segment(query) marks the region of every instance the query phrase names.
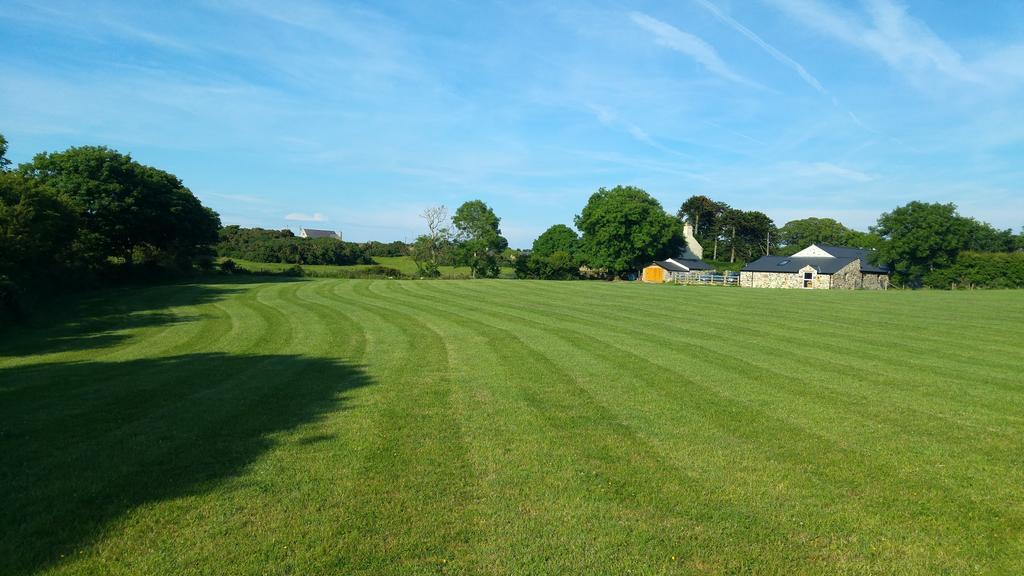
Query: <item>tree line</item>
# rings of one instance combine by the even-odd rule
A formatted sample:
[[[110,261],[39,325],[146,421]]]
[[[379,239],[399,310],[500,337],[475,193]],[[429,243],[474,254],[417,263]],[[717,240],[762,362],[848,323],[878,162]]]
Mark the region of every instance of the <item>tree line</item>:
[[[269,263],[283,263],[305,265],[339,265],[374,264],[373,255],[385,255],[391,252],[379,248],[387,245],[375,243],[374,249],[357,243],[345,242],[332,238],[297,238],[291,230],[271,230],[259,228],[245,228],[235,225],[229,225],[220,229],[216,250],[217,256]]]
[[[199,201],[174,174],[134,161],[130,156],[102,146],[73,147],[61,152],[41,153],[13,170],[6,156],[8,142],[0,134],[0,316],[20,315],[38,298],[59,291],[89,287],[109,282],[161,278],[192,271],[196,265],[211,266],[220,223],[218,215]]]
[[[768,254],[790,255],[814,243],[872,249],[874,262],[891,268],[895,284],[910,287],[1024,287],[1018,270],[1024,249],[1024,236],[959,214],[954,204],[912,202],[882,214],[868,232],[849,228],[834,219],[814,217],[789,221],[780,228],[763,212],[741,210],[699,194],[686,199],[673,217],[666,213],[659,202],[643,190],[632,186],[619,186],[596,191],[573,221],[578,232],[564,223],[551,226],[534,241],[531,250],[507,255],[519,278],[555,279],[627,277],[653,260],[679,256],[683,246],[682,223],[690,222],[707,258],[717,264],[751,261]],[[479,276],[494,276],[500,249],[508,244],[500,237],[499,218],[480,200],[464,204],[450,221],[443,206],[424,212],[428,230],[410,249],[424,275],[432,275],[439,263],[451,261],[472,266]]]

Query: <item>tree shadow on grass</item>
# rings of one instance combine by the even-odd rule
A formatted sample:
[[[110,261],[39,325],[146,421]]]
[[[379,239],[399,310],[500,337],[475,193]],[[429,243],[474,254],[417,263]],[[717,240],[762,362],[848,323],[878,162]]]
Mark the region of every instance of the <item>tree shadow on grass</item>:
[[[273,446],[271,435],[294,429],[344,407],[349,391],[371,383],[362,368],[331,360],[284,355],[256,356],[193,354],[173,357],[122,362],[57,363],[0,369],[0,512],[0,574],[23,574],[42,570],[98,538],[111,522],[142,505],[209,490],[239,473]]]
[[[0,357],[99,349],[117,345],[130,337],[127,331],[133,329],[187,322],[197,318],[165,312],[169,308],[190,305],[199,305],[223,299],[244,289],[244,284],[301,281],[300,279],[265,277],[217,277],[208,279],[215,283],[181,283],[112,288],[99,291],[61,296],[49,302],[25,323],[1,328],[0,333]]]

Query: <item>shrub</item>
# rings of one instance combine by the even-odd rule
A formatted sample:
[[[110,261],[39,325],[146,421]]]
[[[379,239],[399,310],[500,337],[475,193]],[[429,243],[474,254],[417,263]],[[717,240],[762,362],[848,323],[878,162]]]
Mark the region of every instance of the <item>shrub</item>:
[[[226,259],[219,264],[219,267],[222,272],[229,274],[235,273],[238,269],[237,263],[230,259]]]
[[[924,285],[934,288],[1024,288],[1024,252],[1005,253],[962,252],[951,266],[931,271],[924,278]]]

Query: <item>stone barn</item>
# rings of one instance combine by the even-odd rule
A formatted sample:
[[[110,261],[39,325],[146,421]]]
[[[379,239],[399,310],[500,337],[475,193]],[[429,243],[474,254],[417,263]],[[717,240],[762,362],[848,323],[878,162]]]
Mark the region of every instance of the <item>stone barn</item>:
[[[814,244],[791,256],[765,256],[746,265],[740,272],[740,287],[776,288],[831,289],[886,289],[889,284],[889,269],[870,263],[871,250]]]

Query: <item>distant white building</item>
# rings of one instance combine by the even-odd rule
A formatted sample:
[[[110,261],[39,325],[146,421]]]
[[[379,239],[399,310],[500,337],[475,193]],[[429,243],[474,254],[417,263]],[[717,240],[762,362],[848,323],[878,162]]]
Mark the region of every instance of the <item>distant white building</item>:
[[[684,260],[702,260],[703,256],[703,249],[701,245],[694,236],[694,230],[692,225],[688,221],[683,224],[683,230],[685,245],[679,257]]]
[[[338,240],[342,240],[342,236],[340,231],[336,232],[335,231],[314,229],[301,228],[300,230],[299,237],[304,238],[333,238]]]

